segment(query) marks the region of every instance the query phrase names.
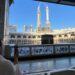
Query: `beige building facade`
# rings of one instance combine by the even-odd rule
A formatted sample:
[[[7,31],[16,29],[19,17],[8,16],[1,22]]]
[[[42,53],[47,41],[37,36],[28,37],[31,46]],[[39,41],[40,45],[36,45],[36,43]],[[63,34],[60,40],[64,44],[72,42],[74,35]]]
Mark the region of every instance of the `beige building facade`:
[[[33,26],[31,25],[28,27],[24,25],[23,30],[23,32],[17,32],[17,26],[15,25],[8,26],[8,38],[5,40],[8,41],[7,44],[12,44],[27,45],[38,45],[42,44],[42,40],[41,42],[42,38],[42,35],[53,35],[53,41],[54,43],[52,44],[56,44],[69,43],[75,43],[75,28],[67,28],[67,29],[53,30],[52,32],[50,26],[51,28],[51,24],[49,20],[49,10],[47,5],[46,8],[46,23],[45,27],[40,26],[43,25],[41,23],[40,14],[41,16],[40,11],[40,6],[38,6],[37,15],[37,27],[35,31],[33,30]]]

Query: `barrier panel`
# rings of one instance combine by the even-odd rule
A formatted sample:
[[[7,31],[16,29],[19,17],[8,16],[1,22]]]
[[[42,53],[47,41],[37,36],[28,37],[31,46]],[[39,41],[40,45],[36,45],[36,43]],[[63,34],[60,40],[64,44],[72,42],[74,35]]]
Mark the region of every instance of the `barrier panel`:
[[[28,45],[22,46],[18,46],[19,54],[20,57],[35,56],[40,56],[43,55],[41,56],[46,55],[54,55],[67,54],[75,53],[75,44],[48,44],[46,45]],[[15,56],[14,55],[14,46],[11,46],[11,52],[10,50],[11,54],[11,57]]]
[[[70,53],[75,53],[75,45],[70,45]]]
[[[68,46],[61,45],[57,46],[59,45],[55,46],[55,54],[64,54],[69,52],[69,50]]]

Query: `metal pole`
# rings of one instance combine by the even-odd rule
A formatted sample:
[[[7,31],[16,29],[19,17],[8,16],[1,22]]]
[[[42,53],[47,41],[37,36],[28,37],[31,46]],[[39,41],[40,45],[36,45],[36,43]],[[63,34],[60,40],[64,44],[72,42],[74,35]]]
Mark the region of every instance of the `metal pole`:
[[[2,41],[0,39],[0,55],[2,55]]]

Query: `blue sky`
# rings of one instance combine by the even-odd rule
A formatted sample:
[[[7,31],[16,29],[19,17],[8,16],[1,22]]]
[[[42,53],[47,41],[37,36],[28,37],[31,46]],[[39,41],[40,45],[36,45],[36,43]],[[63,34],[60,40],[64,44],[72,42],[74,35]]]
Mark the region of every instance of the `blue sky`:
[[[45,8],[47,4],[49,8],[49,15],[51,26],[51,28],[52,30],[56,29],[71,28],[75,28],[75,7],[71,6],[62,5],[49,3],[41,2],[40,2],[41,19],[42,26],[45,26],[46,22],[46,13]],[[14,3],[11,5],[9,13],[9,24],[12,25],[17,25],[18,29],[18,32],[21,32],[23,29],[23,25],[31,26],[30,25],[32,24],[34,29],[36,29],[37,25],[37,8],[39,4],[39,2],[38,2],[31,0],[14,0]]]

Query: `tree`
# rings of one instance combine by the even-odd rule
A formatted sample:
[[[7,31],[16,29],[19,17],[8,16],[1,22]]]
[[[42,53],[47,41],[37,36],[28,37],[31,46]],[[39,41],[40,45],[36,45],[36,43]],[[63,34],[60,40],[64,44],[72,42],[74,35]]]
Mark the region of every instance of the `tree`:
[[[9,0],[9,5],[11,5],[14,1],[15,0]]]

